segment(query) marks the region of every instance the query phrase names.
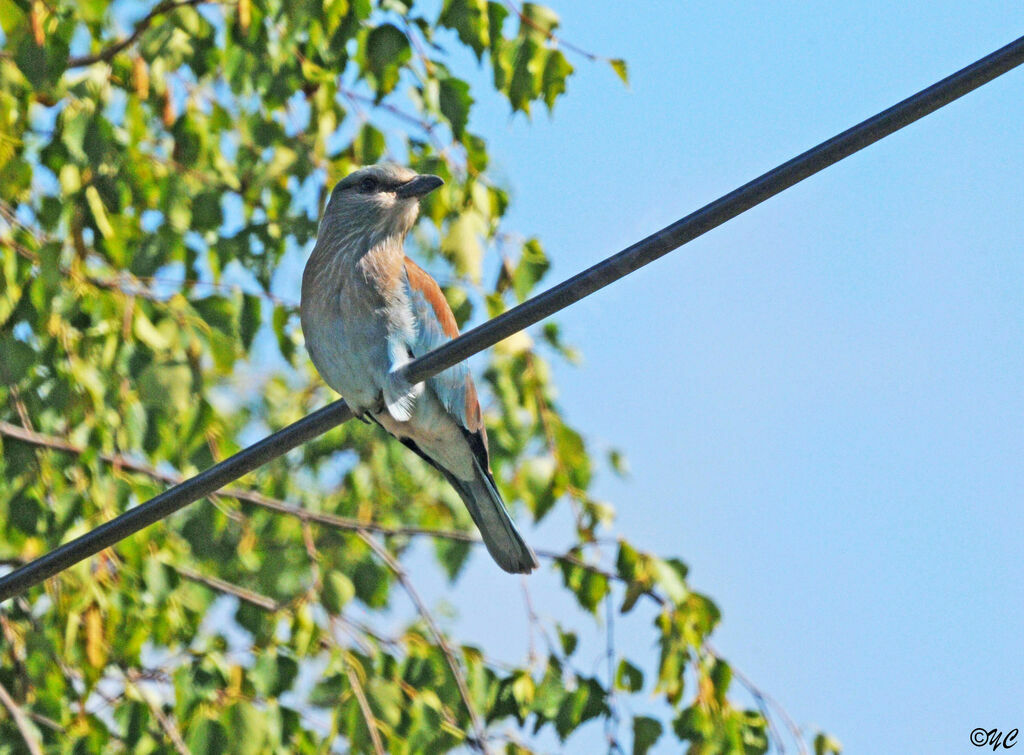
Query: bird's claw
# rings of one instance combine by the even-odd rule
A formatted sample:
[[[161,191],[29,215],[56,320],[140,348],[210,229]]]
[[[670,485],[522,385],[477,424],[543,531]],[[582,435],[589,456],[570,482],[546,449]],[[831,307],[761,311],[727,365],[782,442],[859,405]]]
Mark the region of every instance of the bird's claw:
[[[382,413],[385,409],[383,394],[380,394],[372,407],[358,409],[350,407],[355,418],[368,425],[373,423],[373,416]]]

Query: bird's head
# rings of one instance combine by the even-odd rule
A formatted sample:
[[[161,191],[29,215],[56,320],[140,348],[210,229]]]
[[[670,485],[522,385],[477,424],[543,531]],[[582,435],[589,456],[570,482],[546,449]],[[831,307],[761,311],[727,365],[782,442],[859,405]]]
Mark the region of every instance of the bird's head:
[[[370,237],[404,236],[411,228],[417,218],[420,198],[443,184],[443,180],[435,175],[421,175],[406,167],[391,163],[382,163],[357,170],[335,185],[322,222],[335,226],[333,230],[343,236],[353,233],[365,233]]]

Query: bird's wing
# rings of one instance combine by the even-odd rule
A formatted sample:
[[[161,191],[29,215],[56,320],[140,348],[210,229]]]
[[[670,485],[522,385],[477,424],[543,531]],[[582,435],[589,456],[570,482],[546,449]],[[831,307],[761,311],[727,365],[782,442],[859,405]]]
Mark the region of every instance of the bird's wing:
[[[414,357],[418,357],[436,348],[459,334],[455,317],[437,283],[413,261],[406,256],[405,265],[407,291],[414,320],[416,324],[414,342],[408,345]],[[479,402],[474,384],[465,363],[461,363],[440,373],[429,380],[429,384],[448,411],[456,417],[469,434],[480,437],[486,455],[486,441]]]

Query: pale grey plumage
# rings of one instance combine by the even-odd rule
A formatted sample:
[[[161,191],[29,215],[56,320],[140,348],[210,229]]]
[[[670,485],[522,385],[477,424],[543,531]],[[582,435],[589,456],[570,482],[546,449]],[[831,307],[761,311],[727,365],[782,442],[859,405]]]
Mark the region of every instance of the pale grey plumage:
[[[382,164],[354,172],[335,187],[320,224],[317,241],[303,274],[300,314],[308,351],[323,379],[343,396],[358,417],[371,418],[442,472],[463,499],[492,556],[505,571],[527,573],[537,566],[536,558],[515,527],[502,502],[489,469],[486,434],[471,376],[461,363],[417,386],[400,383],[393,374],[396,368],[458,334],[454,318],[436,283],[403,253],[404,238],[417,218],[419,197],[442,184],[438,177],[421,175],[398,165]]]

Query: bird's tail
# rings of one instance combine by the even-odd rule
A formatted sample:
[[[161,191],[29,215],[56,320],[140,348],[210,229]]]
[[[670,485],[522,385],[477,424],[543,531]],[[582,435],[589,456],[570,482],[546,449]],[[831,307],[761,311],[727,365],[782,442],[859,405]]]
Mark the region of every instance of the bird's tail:
[[[450,480],[462,498],[492,557],[503,570],[512,573],[529,573],[539,566],[535,554],[519,532],[507,511],[488,471],[474,457],[474,465],[477,474],[473,480],[461,480],[450,475]]]

